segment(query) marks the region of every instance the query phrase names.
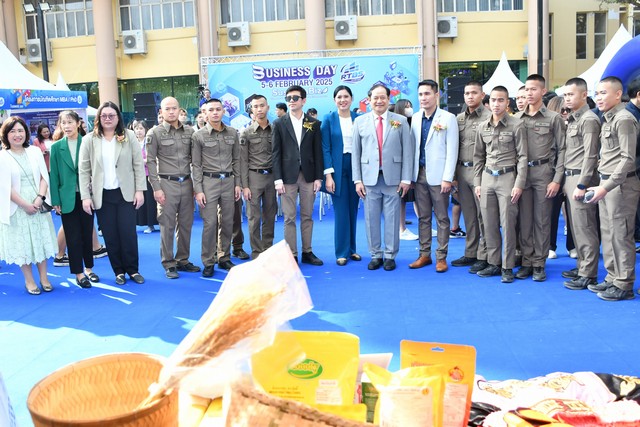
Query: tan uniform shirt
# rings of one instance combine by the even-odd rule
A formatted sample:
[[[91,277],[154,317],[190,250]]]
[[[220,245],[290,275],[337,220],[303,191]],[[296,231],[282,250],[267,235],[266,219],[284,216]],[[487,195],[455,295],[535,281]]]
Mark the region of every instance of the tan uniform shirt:
[[[207,125],[194,134],[192,138],[193,142],[192,152],[193,162],[193,173],[194,189],[195,193],[203,193],[203,188],[202,184],[203,176],[203,172],[221,174],[233,173],[235,186],[240,186],[239,151],[239,139],[237,129],[222,124],[222,130],[218,131],[214,130],[208,122]]]
[[[516,167],[516,174],[515,187],[523,189],[525,184],[527,175],[527,137],[523,122],[515,117],[505,114],[498,124],[494,126],[491,115],[488,120],[482,123],[476,135],[474,154],[474,171],[475,175],[474,186],[480,186],[485,167],[493,170],[497,170],[507,167]]]
[[[529,105],[525,110],[515,115],[517,117],[523,120],[527,131],[528,159],[529,162],[538,160],[549,159],[555,170],[552,181],[556,183],[562,183],[564,172],[565,142],[565,126],[561,115],[555,112],[549,110],[544,106],[533,115],[529,114]]]
[[[194,132],[191,126],[179,124],[178,128],[175,128],[164,121],[163,124],[157,126],[148,131],[146,139],[148,178],[151,185],[154,191],[161,190],[158,174],[164,175],[177,176],[183,177],[190,174],[191,156],[191,138]]]
[[[457,121],[459,130],[459,144],[458,161],[463,162],[473,162],[475,144],[477,131],[491,116],[491,112],[486,108],[481,105],[472,112],[469,111],[467,106],[457,117]]]
[[[608,192],[626,181],[627,174],[635,170],[635,157],[637,140],[638,124],[636,120],[630,112],[626,110],[623,104],[619,104],[604,114],[604,122],[601,127],[600,142],[601,143],[599,173],[603,174],[610,175],[609,179],[600,182]]]
[[[568,123],[566,135],[565,170],[580,170],[580,178],[578,183],[587,186],[591,185],[597,168],[599,143],[600,125],[600,119],[590,110],[588,105],[585,105],[577,111],[573,112],[568,118]]]
[[[255,121],[244,130],[240,136],[240,171],[242,187],[249,188],[249,170],[256,170],[260,169],[267,170],[271,170],[272,166],[272,147],[271,142],[272,130],[270,122],[264,129]]]

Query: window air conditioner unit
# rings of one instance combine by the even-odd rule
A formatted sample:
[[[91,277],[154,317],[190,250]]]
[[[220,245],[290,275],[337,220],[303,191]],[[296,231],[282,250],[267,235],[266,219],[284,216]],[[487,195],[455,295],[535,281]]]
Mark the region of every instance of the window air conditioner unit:
[[[357,40],[358,37],[357,32],[357,16],[351,15],[347,16],[335,16],[334,21],[334,36],[336,41],[343,40]]]
[[[143,30],[128,30],[122,32],[122,41],[124,49],[124,53],[128,55],[139,54],[147,54],[147,45],[145,31]]]
[[[27,58],[29,62],[34,63],[42,62],[42,55],[40,43],[40,39],[28,39],[26,47]],[[52,61],[52,51],[49,39],[46,42],[46,53],[47,61]]]
[[[453,16],[446,16],[442,17],[437,17],[437,32],[439,38],[454,38],[458,36],[457,17]]]
[[[248,22],[236,22],[234,23],[228,23],[227,27],[228,47],[246,46],[250,46],[250,31]]]

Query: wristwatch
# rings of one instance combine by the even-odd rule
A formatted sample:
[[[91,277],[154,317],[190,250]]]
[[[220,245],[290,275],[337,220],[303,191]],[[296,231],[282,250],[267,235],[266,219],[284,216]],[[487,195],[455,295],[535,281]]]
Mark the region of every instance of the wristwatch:
[[[586,190],[587,187],[586,186],[582,184],[578,184],[577,187],[580,190]]]
[[[39,194],[36,196],[39,197],[44,201],[46,200],[46,196]]]

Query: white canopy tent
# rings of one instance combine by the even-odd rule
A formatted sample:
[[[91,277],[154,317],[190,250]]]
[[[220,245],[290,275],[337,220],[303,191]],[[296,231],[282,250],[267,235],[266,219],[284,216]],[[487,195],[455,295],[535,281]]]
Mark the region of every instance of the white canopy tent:
[[[26,88],[34,90],[60,90],[50,83],[36,76],[28,71],[13,55],[5,45],[4,43],[0,42],[0,62],[2,65],[2,71],[0,74],[0,89],[7,89]]]
[[[488,94],[494,87],[500,85],[506,87],[509,92],[509,97],[515,97],[519,88],[525,84],[517,78],[509,66],[506,53],[503,51],[499,64],[489,80],[483,86],[483,91]]]
[[[602,75],[610,61],[623,46],[633,38],[622,24],[613,37],[607,45],[598,59],[591,67],[578,76],[587,82],[589,96],[594,96],[596,85],[601,80]],[[564,93],[564,85],[555,90],[556,94],[562,96]]]

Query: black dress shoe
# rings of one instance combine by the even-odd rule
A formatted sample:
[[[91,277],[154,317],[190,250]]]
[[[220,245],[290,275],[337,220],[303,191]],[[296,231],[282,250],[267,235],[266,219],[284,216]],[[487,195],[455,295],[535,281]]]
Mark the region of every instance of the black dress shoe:
[[[477,275],[481,277],[488,277],[497,276],[502,274],[502,270],[500,266],[488,264],[486,268],[481,270],[477,272]]]
[[[218,265],[221,268],[228,271],[236,265],[229,260],[225,260],[223,261],[219,261]]]
[[[92,272],[88,274],[85,273],[85,274],[91,282],[99,282],[100,280],[98,275]]]
[[[541,282],[542,281],[546,281],[546,275],[545,268],[543,267],[533,267],[533,278],[532,276],[533,281]]]
[[[301,262],[303,263],[310,264],[316,266],[321,266],[323,265],[323,261],[313,254],[313,252],[303,252],[301,258]]]
[[[136,272],[137,273],[130,274],[129,276],[134,282],[138,284],[142,284],[146,282],[145,281],[144,277],[140,274]]]
[[[474,258],[463,256],[451,262],[451,266],[457,267],[464,266],[468,266],[472,265],[478,261],[477,258]]]
[[[90,288],[92,287],[91,283],[88,277],[84,276],[80,279],[77,279],[76,277],[76,283],[82,288],[86,288],[84,289]]]
[[[384,261],[384,265],[383,267],[385,271],[391,271],[395,269],[396,268],[396,264],[394,259],[385,259]]]
[[[204,277],[212,277],[214,273],[214,265],[210,265],[204,267],[202,275]]]
[[[383,264],[383,260],[380,258],[373,258],[368,265],[368,270],[376,270],[380,268]]]
[[[126,283],[126,279],[125,274],[120,274],[116,275],[115,283],[118,285],[123,285]]]
[[[594,278],[583,277],[579,276],[569,281],[564,281],[564,287],[571,290],[583,290],[587,289],[589,285],[597,285],[597,280]]]
[[[579,275],[578,268],[573,268],[573,269],[561,272],[561,276],[564,278],[571,279],[575,279],[579,277]]]
[[[504,283],[511,283],[514,281],[514,277],[513,270],[511,269],[502,269],[501,276],[501,282]]]
[[[350,255],[350,259],[354,261],[361,261],[362,259],[362,258],[359,254],[355,253]]]
[[[250,258],[250,256],[241,248],[233,250],[232,255],[237,258],[241,260],[246,260]]]
[[[194,263],[189,262],[188,263],[181,265],[177,265],[177,269],[178,271],[191,272],[200,272],[200,267],[193,264]]]

